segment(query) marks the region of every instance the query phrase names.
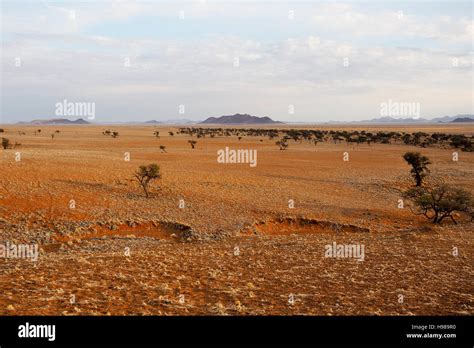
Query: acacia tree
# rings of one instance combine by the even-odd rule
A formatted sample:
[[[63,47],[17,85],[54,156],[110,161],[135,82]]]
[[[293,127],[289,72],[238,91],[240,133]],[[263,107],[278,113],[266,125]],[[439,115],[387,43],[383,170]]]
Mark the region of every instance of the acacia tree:
[[[160,145],[159,147],[161,151],[162,152],[166,152],[164,153],[168,152],[166,150],[166,146],[164,145]]]
[[[194,149],[196,144],[197,144],[197,141],[193,140],[188,140],[188,144],[189,142],[192,148],[193,149]]]
[[[471,194],[467,191],[461,188],[455,188],[445,184],[441,184],[433,188],[419,187],[412,188],[404,193],[404,198],[410,199],[415,204],[415,211],[411,211],[417,215],[423,215],[434,223],[440,224],[445,218],[449,218],[456,224],[453,214],[456,211],[468,213],[472,213],[473,209],[473,200]]]
[[[152,180],[159,179],[161,178],[160,169],[157,164],[151,164],[147,166],[143,165],[139,166],[139,169],[135,172],[134,177],[143,189],[147,198],[149,197],[149,185]]]
[[[456,134],[451,137],[451,146],[462,149],[462,151],[472,152],[474,149],[474,145],[472,141],[472,138],[468,138],[464,135]]]
[[[406,152],[403,156],[406,162],[412,166],[411,173],[415,180],[417,187],[420,187],[424,178],[429,172],[427,165],[431,164],[428,157],[424,156],[417,152]]]

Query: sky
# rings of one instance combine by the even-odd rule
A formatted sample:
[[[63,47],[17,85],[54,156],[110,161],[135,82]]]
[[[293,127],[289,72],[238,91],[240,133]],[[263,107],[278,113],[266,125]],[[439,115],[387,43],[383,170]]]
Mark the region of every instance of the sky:
[[[208,117],[244,113],[290,122],[357,121],[385,116],[382,105],[417,104],[418,115],[406,114],[395,108],[389,116],[400,118],[419,116],[426,118],[462,114],[474,114],[473,97],[473,43],[474,39],[473,6],[472,1],[301,1],[80,1],[47,1],[1,0],[1,89],[0,124],[64,116],[73,119],[84,116],[77,108],[71,115],[58,112],[58,103],[87,103],[94,106],[94,122],[119,122],[184,119],[203,120]]]

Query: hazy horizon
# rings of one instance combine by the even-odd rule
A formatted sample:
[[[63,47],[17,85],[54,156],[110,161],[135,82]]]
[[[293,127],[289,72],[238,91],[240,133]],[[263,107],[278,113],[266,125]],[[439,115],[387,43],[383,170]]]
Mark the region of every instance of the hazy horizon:
[[[433,118],[474,113],[472,82],[473,77],[472,46],[474,32],[471,1],[414,2],[398,1],[367,3],[352,1],[344,3],[311,1],[298,3],[265,1],[224,3],[211,1],[173,2],[44,1],[40,2],[2,1],[1,124],[44,118],[86,118],[81,115],[57,115],[57,104],[65,100],[74,103],[88,103],[94,105],[94,122],[141,122],[151,120],[187,119],[200,122],[208,117],[244,113],[289,123],[298,122],[358,121],[388,116],[396,118]],[[389,107],[389,115],[383,115],[383,103],[396,105],[396,109]],[[398,104],[413,104],[413,109],[398,109]],[[407,114],[399,110],[414,111]]]
[[[191,124],[199,123],[206,120],[208,117],[195,120],[186,118],[178,118],[174,119],[170,118],[166,119],[157,119],[159,118],[152,119],[129,121],[126,120],[122,121],[113,121],[115,120],[103,121],[91,120],[86,117],[40,117],[29,120],[24,120],[13,122],[4,122],[4,124],[10,124],[25,123],[27,124],[34,121],[46,121],[56,119],[66,119],[72,121],[74,121],[82,119],[90,123],[99,125],[102,124],[144,124],[148,122],[153,125],[153,121],[164,124],[173,124],[173,120],[177,124],[187,124],[181,122],[187,121]],[[371,121],[377,120],[385,117],[378,117],[363,119],[364,120],[342,121],[333,120],[325,121],[310,121],[284,120],[278,119],[268,116],[274,121],[281,122],[285,124],[295,124],[302,123],[306,124],[335,123],[343,122],[345,123]],[[438,118],[447,117],[468,117],[472,118],[474,115],[468,114],[458,115],[447,115],[431,118],[425,118],[421,117],[420,120],[427,122],[432,121],[436,123]],[[410,119],[417,120],[416,118],[390,117],[393,119]],[[231,116],[229,115],[220,115],[218,116],[208,116],[210,117]],[[263,117],[265,116],[252,115],[252,116]],[[410,123],[405,123],[409,125]]]

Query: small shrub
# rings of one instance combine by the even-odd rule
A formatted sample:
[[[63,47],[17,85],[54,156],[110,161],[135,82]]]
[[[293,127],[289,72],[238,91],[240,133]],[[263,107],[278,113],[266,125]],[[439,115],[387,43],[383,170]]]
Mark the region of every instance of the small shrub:
[[[279,146],[280,150],[286,150],[288,147],[288,143],[287,145],[286,141],[280,140],[275,143],[275,144]]]
[[[7,149],[11,148],[10,142],[8,138],[2,138],[2,145],[3,149]]]

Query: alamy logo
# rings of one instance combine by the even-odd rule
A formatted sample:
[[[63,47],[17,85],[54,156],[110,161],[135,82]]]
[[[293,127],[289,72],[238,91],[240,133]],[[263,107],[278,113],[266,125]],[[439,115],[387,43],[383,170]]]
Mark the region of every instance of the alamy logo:
[[[55,114],[58,116],[74,116],[79,117],[81,116],[86,117],[91,120],[95,119],[95,102],[68,102],[66,98],[62,101],[55,104],[56,108]]]
[[[37,261],[38,257],[38,244],[19,244],[11,243],[8,241],[4,244],[0,244],[0,258],[20,258],[29,259],[32,261]]]
[[[389,99],[388,102],[384,102],[380,104],[381,109],[380,110],[380,116],[393,116],[408,117],[412,117],[417,120],[420,116],[420,103],[416,102],[396,102]]]
[[[364,249],[364,245],[358,244],[338,244],[334,242],[325,246],[325,256],[326,258],[330,257],[335,258],[354,258],[360,261],[364,261],[365,256]]]
[[[25,322],[27,324],[18,326],[18,337],[23,338],[48,338],[48,341],[55,341],[55,325],[41,325],[29,324],[29,322]]]
[[[217,156],[218,154],[217,161],[219,163],[248,163],[252,167],[256,167],[257,163],[257,150],[241,149],[234,150],[228,148],[230,147],[225,147],[225,149],[221,149],[217,151]]]

